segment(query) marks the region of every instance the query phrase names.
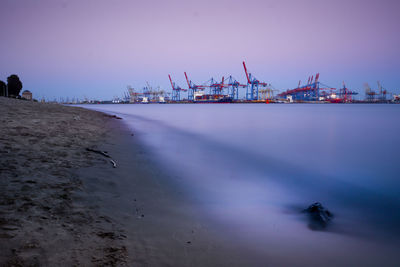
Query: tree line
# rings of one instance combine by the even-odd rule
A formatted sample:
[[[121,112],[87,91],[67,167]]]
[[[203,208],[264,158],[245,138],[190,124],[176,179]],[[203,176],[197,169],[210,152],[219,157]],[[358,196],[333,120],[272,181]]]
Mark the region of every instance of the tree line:
[[[7,83],[4,83],[6,82],[0,80],[0,96],[14,97],[15,98],[19,97],[19,95],[22,89],[23,85],[18,76],[14,74],[11,74],[7,79]]]

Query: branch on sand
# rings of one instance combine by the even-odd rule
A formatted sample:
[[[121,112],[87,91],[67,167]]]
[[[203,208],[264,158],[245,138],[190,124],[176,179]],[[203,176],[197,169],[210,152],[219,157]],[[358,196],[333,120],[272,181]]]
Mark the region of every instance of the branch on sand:
[[[110,160],[110,162],[113,166],[113,168],[116,168],[117,166],[116,162],[114,161],[108,153],[107,151],[102,151],[90,148],[86,148],[87,151],[93,152],[104,156],[105,157],[109,158]]]

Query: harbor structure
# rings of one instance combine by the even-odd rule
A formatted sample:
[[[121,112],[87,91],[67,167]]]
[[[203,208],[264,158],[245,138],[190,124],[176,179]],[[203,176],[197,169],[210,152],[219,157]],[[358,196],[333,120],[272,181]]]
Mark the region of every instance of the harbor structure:
[[[372,89],[371,88],[368,83],[366,83],[364,84],[365,92],[365,100],[366,102],[375,103],[379,103],[386,102],[389,100],[387,96],[391,94],[384,88],[383,88],[380,81],[377,81],[378,89],[377,91],[376,91]]]
[[[246,99],[248,100],[255,101],[259,100],[259,91],[260,87],[263,88],[264,88],[268,87],[268,83],[262,82],[261,82],[257,79],[250,73],[247,70],[247,68],[245,63],[243,60],[243,65],[245,72],[247,80],[246,95]]]
[[[168,76],[171,84],[172,90],[172,101],[181,101],[181,93],[182,91],[185,92],[188,90],[186,89],[184,89],[176,85],[172,80],[171,76],[169,74]]]
[[[322,102],[341,103],[348,103],[353,101],[353,96],[358,94],[357,92],[349,90],[343,81],[343,87],[338,90],[323,83],[319,80],[321,74],[317,73],[314,79],[314,75],[310,76],[307,81],[305,85],[301,86],[301,80],[296,88],[287,90],[279,94],[278,93],[278,98],[285,99],[290,102],[317,102],[324,101]]]
[[[168,93],[158,87],[158,90],[154,90],[147,81],[141,93],[134,92],[132,88],[129,92],[130,103],[162,103],[169,102],[176,103],[180,102],[184,103],[225,102],[255,103],[292,102],[344,103],[364,102],[353,98],[359,93],[349,89],[344,82],[339,89],[327,85],[321,82],[319,73],[308,77],[307,82],[303,85],[299,82],[296,88],[286,90],[280,93],[269,83],[260,81],[251,73],[247,70],[246,62],[242,61],[246,82],[242,83],[231,75],[223,76],[219,79],[211,78],[207,81],[202,83],[198,83],[191,80],[186,71],[184,74],[188,88],[182,88],[174,82],[170,74],[168,76],[172,91]],[[390,93],[378,82],[378,91],[373,91],[367,83],[365,93],[366,97],[365,102],[395,102],[393,96],[389,97]],[[173,96],[170,99],[168,95]],[[187,92],[187,95],[183,94]]]

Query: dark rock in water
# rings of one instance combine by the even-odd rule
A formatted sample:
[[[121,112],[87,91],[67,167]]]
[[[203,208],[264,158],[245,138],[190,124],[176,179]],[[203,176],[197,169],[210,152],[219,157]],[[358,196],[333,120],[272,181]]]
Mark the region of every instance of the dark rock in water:
[[[333,217],[333,214],[328,210],[323,207],[321,203],[317,202],[316,202],[303,211],[309,215],[309,221],[310,219],[309,225],[310,229],[315,230],[322,230],[326,228],[330,222]]]

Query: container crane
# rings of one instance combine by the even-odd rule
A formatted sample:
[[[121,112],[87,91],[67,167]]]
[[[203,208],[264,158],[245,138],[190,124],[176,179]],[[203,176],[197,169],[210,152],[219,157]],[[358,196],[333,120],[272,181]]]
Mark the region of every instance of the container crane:
[[[168,74],[169,78],[172,88],[172,100],[175,101],[180,101],[181,99],[181,91],[182,91],[186,92],[187,90],[175,85],[175,84],[172,80],[171,76],[169,75]]]
[[[186,72],[184,72],[185,77],[189,88],[188,89],[188,100],[191,101],[195,101],[195,94],[199,91],[203,91],[205,90],[207,86],[201,85],[197,85],[193,83],[193,82],[189,80]]]
[[[314,80],[314,75],[308,78],[306,85],[300,87],[300,80],[297,88],[288,90],[279,94],[278,97],[285,98],[291,97],[292,100],[299,101],[318,101],[322,99],[326,99],[331,97],[332,93],[335,88],[330,87],[321,83],[319,80],[320,73],[317,73]],[[324,87],[320,87],[322,84]]]
[[[130,99],[129,102],[132,103],[139,102],[139,97],[143,95],[142,94],[137,92],[135,92],[134,88],[130,87],[132,86],[127,86],[128,91]]]
[[[344,81],[343,82],[343,87],[339,89],[339,92],[337,94],[342,102],[344,103],[348,103],[353,101],[352,96],[358,94],[358,92],[352,91],[347,88]]]
[[[379,93],[379,99],[381,102],[385,102],[387,99],[387,90],[383,88],[380,82],[381,81],[377,81]]]
[[[374,102],[375,100],[376,92],[372,90],[368,83],[364,83],[365,93],[367,103],[368,102]]]
[[[248,86],[244,84],[240,84],[234,77],[230,76],[229,75],[228,83],[226,84],[228,87],[228,93],[229,97],[233,100],[238,100],[239,91],[239,87],[244,88],[245,88]]]
[[[268,85],[267,83],[261,82],[254,77],[251,73],[248,73],[246,65],[244,61],[243,60],[243,65],[245,72],[247,80],[247,84],[246,97],[247,100],[259,100],[259,87],[267,87]]]
[[[229,87],[228,86],[227,84],[224,84],[224,77],[223,75],[221,82],[218,82],[212,78],[210,80],[210,86],[209,84],[210,91],[210,95],[214,100],[222,98],[225,96],[223,92],[225,87]]]

